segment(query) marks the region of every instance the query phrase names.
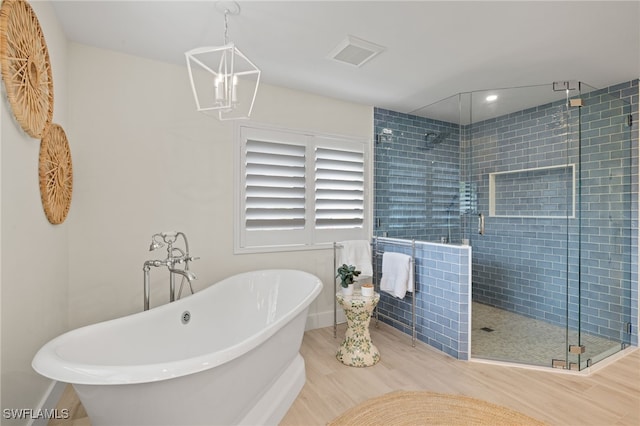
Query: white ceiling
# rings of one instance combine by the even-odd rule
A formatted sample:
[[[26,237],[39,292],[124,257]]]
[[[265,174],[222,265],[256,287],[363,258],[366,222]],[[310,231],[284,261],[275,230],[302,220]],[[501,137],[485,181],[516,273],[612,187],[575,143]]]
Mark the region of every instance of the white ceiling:
[[[546,84],[560,80],[578,80],[598,88],[640,78],[640,1],[395,1],[239,1],[240,14],[229,17],[229,39],[261,69],[264,82],[402,112],[410,113],[457,93],[487,89]],[[223,45],[224,17],[214,1],[102,1],[98,0],[70,1],[54,0],[54,8],[68,37],[77,42],[176,64],[185,64],[184,52],[199,46]],[[382,53],[359,68],[328,59],[328,54],[349,35],[386,47]]]

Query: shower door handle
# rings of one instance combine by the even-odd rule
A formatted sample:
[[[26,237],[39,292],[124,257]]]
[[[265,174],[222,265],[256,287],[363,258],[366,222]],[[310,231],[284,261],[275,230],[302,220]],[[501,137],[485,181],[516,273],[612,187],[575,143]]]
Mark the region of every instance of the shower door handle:
[[[478,232],[480,235],[484,235],[485,229],[485,218],[483,214],[481,212],[478,216]]]

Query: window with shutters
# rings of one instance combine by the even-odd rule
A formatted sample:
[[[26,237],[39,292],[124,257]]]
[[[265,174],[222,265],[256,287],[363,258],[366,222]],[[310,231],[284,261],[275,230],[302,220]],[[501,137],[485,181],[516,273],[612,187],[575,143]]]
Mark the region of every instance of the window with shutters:
[[[316,134],[247,126],[239,126],[239,166],[236,232],[236,252],[267,251],[322,247],[333,241],[368,238],[368,222],[366,212],[367,197],[365,189],[367,144],[363,141]]]
[[[315,226],[319,229],[347,229],[357,227],[362,227],[364,220],[364,155],[362,151],[333,148],[329,148],[325,146],[315,146],[315,189],[314,193],[315,201]]]

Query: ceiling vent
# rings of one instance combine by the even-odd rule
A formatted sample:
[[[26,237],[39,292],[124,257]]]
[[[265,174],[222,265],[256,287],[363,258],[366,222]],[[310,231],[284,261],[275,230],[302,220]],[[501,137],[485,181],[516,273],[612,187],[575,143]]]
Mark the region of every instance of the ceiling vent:
[[[337,47],[330,53],[328,57],[336,61],[359,67],[383,51],[386,48],[350,35],[346,39],[339,43]]]

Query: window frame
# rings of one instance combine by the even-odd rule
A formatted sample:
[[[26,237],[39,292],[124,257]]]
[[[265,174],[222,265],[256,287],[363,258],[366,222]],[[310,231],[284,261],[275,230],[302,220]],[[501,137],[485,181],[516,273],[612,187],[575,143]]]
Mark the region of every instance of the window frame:
[[[372,166],[369,157],[371,150],[371,141],[361,138],[310,131],[295,130],[250,122],[235,125],[234,198],[234,250],[235,254],[324,249],[332,247],[332,242],[354,239],[368,239],[371,235]],[[246,171],[246,144],[248,139],[305,146],[305,225],[303,230],[247,230],[245,213],[246,187],[245,183]],[[316,147],[361,152],[363,157],[363,210],[362,225],[354,228],[339,228],[317,229],[315,225],[315,151]]]

